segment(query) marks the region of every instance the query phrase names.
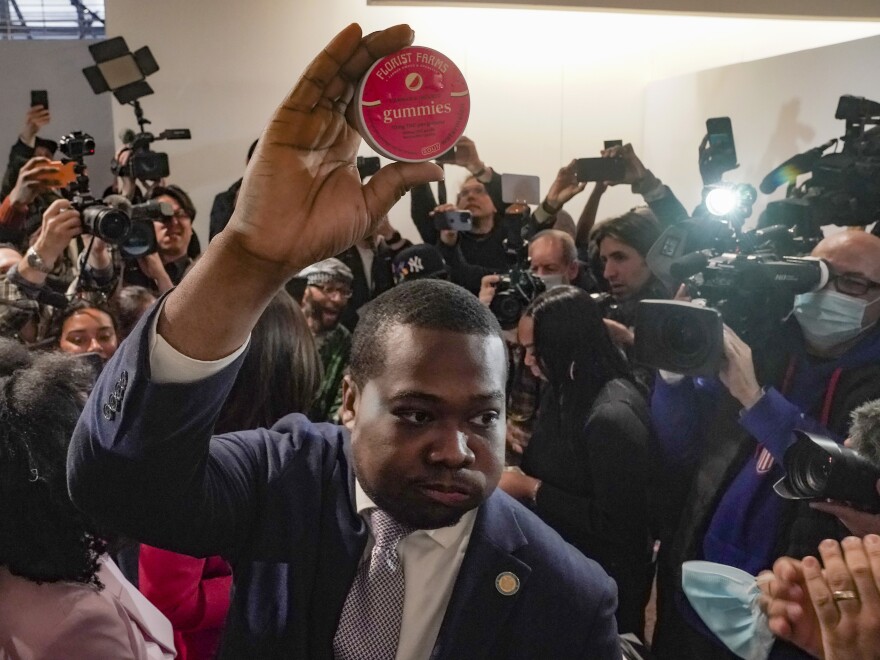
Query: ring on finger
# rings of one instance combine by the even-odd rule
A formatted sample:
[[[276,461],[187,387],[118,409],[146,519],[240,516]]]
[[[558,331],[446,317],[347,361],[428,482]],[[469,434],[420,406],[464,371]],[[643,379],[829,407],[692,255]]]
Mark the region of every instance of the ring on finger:
[[[834,601],[855,600],[859,600],[859,596],[857,592],[853,590],[837,590],[832,592],[832,597]]]

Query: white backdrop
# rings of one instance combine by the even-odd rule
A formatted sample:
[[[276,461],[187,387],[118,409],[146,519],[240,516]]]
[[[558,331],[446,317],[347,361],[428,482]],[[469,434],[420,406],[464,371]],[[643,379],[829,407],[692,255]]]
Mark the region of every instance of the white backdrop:
[[[643,150],[645,86],[648,82],[683,73],[880,33],[880,24],[869,23],[756,20],[496,8],[368,6],[361,0],[192,0],[186,3],[173,0],[109,0],[107,4],[108,34],[125,36],[131,48],[149,45],[162,69],[149,79],[157,94],[142,101],[156,131],[169,127],[190,127],[194,140],[163,145],[171,157],[172,179],[191,192],[200,213],[195,226],[204,240],[212,197],[242,175],[246,150],[311,57],[344,25],[356,20],[368,31],[404,21],[412,24],[419,43],[445,52],[464,70],[472,92],[472,113],[467,134],[475,140],[484,159],[501,171],[539,175],[545,192],[560,165],[572,158],[596,154],[604,139],[624,138]],[[607,195],[600,213],[607,217],[631,207],[634,200],[627,190],[616,189]],[[408,198],[392,210],[391,220],[406,236],[417,236],[409,220]],[[134,123],[129,108],[114,106],[115,133]],[[572,200],[569,209],[576,218],[586,198]],[[464,175],[454,171],[448,176],[453,189]]]

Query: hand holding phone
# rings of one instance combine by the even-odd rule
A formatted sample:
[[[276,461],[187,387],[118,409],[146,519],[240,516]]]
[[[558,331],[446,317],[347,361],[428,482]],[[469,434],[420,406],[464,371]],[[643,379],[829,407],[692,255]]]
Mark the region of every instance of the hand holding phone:
[[[473,222],[471,213],[468,211],[450,210],[448,211],[436,212],[434,215],[434,224],[435,228],[442,231],[445,230],[461,232],[470,231],[473,229]]]

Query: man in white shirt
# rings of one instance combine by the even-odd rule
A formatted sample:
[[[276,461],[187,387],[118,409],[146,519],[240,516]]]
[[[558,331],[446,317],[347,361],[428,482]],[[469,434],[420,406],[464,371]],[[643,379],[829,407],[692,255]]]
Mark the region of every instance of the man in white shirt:
[[[360,136],[344,118],[354,83],[376,59],[412,43],[412,30],[402,25],[363,38],[356,24],[339,34],[316,58],[269,124],[246,174],[235,215],[185,280],[142,322],[104,370],[70,445],[68,482],[74,502],[106,525],[151,544],[194,555],[223,554],[234,564],[235,587],[222,656],[272,658],[620,658],[615,624],[616,590],[610,579],[522,506],[496,489],[503,463],[505,358],[497,322],[475,297],[447,282],[428,280],[397,287],[374,301],[358,325],[343,394],[342,427],[312,423],[300,415],[288,415],[271,428],[210,437],[212,426],[246,350],[250,330],[277,289],[304,266],[337,253],[373,231],[380,218],[408,187],[440,177],[440,169],[429,163],[387,165],[362,187],[353,162]]]

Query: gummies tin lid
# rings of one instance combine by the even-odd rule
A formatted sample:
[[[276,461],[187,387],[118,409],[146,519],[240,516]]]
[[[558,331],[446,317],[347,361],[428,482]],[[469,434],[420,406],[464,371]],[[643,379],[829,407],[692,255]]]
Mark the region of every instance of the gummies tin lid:
[[[465,129],[469,115],[470,103],[468,87],[461,72],[454,63],[438,51],[418,46],[410,46],[383,58],[374,63],[361,80],[357,92],[357,123],[362,136],[375,151],[393,160],[409,162],[419,162],[433,159],[452,148]]]

